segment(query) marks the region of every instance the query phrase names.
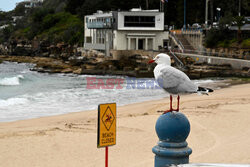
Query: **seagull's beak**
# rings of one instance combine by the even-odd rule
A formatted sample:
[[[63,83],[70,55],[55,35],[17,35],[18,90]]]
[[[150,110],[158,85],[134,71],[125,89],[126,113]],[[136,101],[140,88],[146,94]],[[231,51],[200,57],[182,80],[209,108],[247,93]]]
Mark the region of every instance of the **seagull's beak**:
[[[155,60],[151,60],[147,62],[149,63],[147,64],[150,64],[154,62],[155,62]]]

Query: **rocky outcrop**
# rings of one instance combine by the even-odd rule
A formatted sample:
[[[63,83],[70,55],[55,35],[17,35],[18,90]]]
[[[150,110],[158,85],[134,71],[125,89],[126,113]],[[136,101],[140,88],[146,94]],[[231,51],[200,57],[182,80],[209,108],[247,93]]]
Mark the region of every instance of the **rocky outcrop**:
[[[39,72],[56,73],[70,73],[79,74],[102,75],[123,75],[135,77],[153,77],[153,70],[155,65],[147,65],[148,58],[139,55],[135,55],[128,57],[121,58],[120,60],[115,60],[108,58],[102,57],[103,61],[98,60],[100,56],[92,57],[85,55],[84,56],[80,55],[81,56],[72,56],[68,58],[68,62],[63,60],[49,57],[41,57],[19,56],[0,56],[0,61],[8,61],[19,62],[32,63],[37,65],[31,70],[35,70]],[[186,58],[182,61],[187,65],[187,69],[182,69],[191,79],[195,79],[213,77],[230,77],[234,76],[241,77],[250,77],[250,68],[244,68],[241,70],[233,70],[230,65],[220,65],[220,66],[208,64],[196,64],[190,59]],[[176,62],[172,62],[173,66]]]
[[[232,66],[227,65],[219,66],[214,65],[200,64],[201,65],[195,64],[197,65],[192,65],[188,66],[188,69],[184,71],[190,78],[195,79],[203,78],[216,77],[224,77],[235,76],[235,75],[231,67]]]
[[[0,60],[5,61],[17,62],[22,63],[29,63],[36,64],[32,70],[38,71],[40,72],[59,73],[64,72],[66,73],[70,71],[71,70],[72,72],[79,69],[81,67],[73,66],[71,65],[66,63],[61,60],[51,58],[47,57],[37,57],[19,56],[0,56]]]
[[[152,69],[147,66],[148,57],[143,57],[139,55],[135,55],[127,57],[124,57],[119,60],[114,60],[110,57],[105,57],[104,54],[94,50],[91,50],[82,54],[69,54],[70,56],[65,56],[63,59],[61,53],[59,57],[55,55],[59,55],[55,46],[51,46],[50,48],[54,48],[54,52],[49,56],[48,52],[44,52],[41,56],[21,56],[17,55],[7,56],[0,56],[0,60],[4,60],[8,61],[19,62],[32,63],[37,65],[31,70],[35,70],[39,72],[58,73],[63,73],[86,74],[99,74],[103,75],[107,74],[114,75],[124,75],[136,77],[153,77]]]
[[[13,40],[7,45],[0,45],[0,53],[7,55],[5,56],[0,56],[0,62],[4,60],[10,61],[32,63],[37,65],[32,69],[40,72],[59,73],[64,73],[106,75],[106,74],[115,75],[124,75],[136,77],[153,77],[153,71],[154,65],[148,65],[147,62],[155,53],[151,54],[144,52],[136,52],[133,54],[129,54],[128,51],[122,51],[119,58],[107,57],[101,52],[94,50],[90,50],[86,51],[81,48],[77,48],[63,43],[59,43],[51,46],[48,41],[37,41],[35,40],[31,42]],[[188,68],[182,70],[193,79],[212,77],[240,76],[246,77],[250,77],[250,69],[233,70],[230,65],[222,65],[218,66],[209,64],[197,64],[193,59],[188,57],[182,58],[178,57]],[[177,66],[173,59],[172,65]]]
[[[214,49],[208,48],[206,49],[207,55],[222,57],[233,58],[239,59],[250,60],[250,48],[238,48],[234,47],[236,48],[218,48]]]

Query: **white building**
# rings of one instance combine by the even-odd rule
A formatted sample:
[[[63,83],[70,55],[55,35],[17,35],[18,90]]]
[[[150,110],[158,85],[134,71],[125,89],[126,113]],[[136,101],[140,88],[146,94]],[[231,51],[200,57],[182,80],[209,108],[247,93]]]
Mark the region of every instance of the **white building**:
[[[157,50],[161,47],[167,46],[168,40],[168,32],[164,30],[164,13],[157,10],[149,10],[133,9],[129,11],[115,11],[104,13],[102,11],[98,11],[92,15],[85,16],[85,33],[84,48],[87,49],[103,50],[104,51],[108,49],[119,50]]]
[[[15,23],[19,20],[23,18],[23,16],[12,16],[13,22]]]
[[[44,0],[26,0],[16,3],[16,7],[19,3],[25,3],[25,7],[28,8],[36,7],[41,5],[42,4]]]

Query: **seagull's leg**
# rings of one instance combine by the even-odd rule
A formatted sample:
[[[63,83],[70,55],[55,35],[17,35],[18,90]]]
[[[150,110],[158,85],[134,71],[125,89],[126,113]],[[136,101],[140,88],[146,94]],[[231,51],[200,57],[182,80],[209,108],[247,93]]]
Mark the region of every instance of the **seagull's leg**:
[[[170,95],[170,111],[172,111],[173,110],[172,105],[172,95]]]
[[[163,112],[165,113],[162,114],[165,114],[169,112],[172,112],[173,111],[172,104],[172,95],[170,95],[170,109]]]
[[[173,111],[177,111],[178,113],[179,109],[179,105],[180,97],[178,94],[177,101],[177,109],[173,109]]]
[[[178,99],[177,106],[177,110],[175,111],[179,111],[179,106],[180,96],[178,94],[177,101]]]

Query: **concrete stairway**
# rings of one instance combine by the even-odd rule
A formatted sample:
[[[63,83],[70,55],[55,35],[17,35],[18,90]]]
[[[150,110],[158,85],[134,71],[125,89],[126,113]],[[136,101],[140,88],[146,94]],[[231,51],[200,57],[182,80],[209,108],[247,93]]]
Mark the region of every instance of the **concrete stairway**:
[[[177,38],[182,44],[184,48],[184,52],[187,53],[195,53],[195,50],[192,46],[184,36],[185,35],[179,34],[174,35],[177,37]]]

